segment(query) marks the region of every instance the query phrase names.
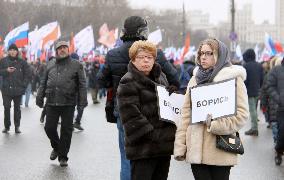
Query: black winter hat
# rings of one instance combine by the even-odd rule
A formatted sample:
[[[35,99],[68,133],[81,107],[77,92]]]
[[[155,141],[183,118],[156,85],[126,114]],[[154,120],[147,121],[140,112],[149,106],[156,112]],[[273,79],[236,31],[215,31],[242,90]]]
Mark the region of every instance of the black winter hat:
[[[8,49],[8,51],[13,49],[14,50],[18,51],[18,46],[17,48],[16,44],[11,44]]]
[[[123,35],[122,33],[121,39],[124,40],[122,41],[130,39],[137,40],[146,40],[148,36],[147,32],[148,30],[147,24],[148,25],[146,20],[139,16],[129,16],[124,22],[124,28],[122,31]]]
[[[247,61],[245,62],[250,61],[255,61],[256,55],[253,49],[247,49],[243,54],[243,57],[244,61]]]

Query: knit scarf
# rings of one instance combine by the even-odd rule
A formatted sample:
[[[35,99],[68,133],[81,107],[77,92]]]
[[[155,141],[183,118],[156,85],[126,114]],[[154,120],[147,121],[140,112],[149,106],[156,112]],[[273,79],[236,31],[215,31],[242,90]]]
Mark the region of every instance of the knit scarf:
[[[209,81],[210,78],[214,69],[213,67],[209,68],[210,69],[205,69],[201,67],[203,66],[199,66],[196,76],[197,85],[198,84],[203,84]]]

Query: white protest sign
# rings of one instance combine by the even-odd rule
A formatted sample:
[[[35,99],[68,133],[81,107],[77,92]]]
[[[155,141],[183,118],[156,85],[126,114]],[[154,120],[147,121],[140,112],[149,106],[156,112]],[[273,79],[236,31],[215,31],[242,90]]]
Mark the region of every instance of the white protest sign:
[[[180,94],[172,93],[169,97],[169,92],[164,88],[166,87],[158,86],[155,88],[157,89],[158,103],[159,109],[159,113],[161,120],[163,120],[171,122],[175,124],[176,125],[178,125],[178,123],[181,119],[181,111],[184,101],[184,95]]]
[[[192,123],[196,123],[198,122],[205,121],[207,116],[207,114],[212,114],[212,119],[216,118],[232,115],[236,113],[236,79],[231,79],[226,81],[199,86],[197,86],[191,89],[192,112]]]

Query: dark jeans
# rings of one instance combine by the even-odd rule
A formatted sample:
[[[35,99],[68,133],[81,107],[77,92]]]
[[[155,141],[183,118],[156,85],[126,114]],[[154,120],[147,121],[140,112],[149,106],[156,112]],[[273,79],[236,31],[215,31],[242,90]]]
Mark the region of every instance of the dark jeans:
[[[278,128],[277,137],[275,149],[278,153],[284,153],[284,111],[279,111],[277,112]]]
[[[229,178],[231,166],[219,166],[200,164],[191,164],[191,167],[195,180],[229,180]]]
[[[4,110],[4,124],[5,128],[10,128],[11,125],[10,116],[11,101],[13,100],[14,104],[14,123],[15,127],[19,127],[20,126],[21,112],[20,105],[22,97],[22,95],[17,96],[13,96],[5,95],[2,94]]]
[[[161,157],[149,158],[145,159],[133,160],[130,161],[131,167],[131,180],[167,180],[169,169],[170,164],[171,156],[163,156]]]
[[[114,113],[117,119],[117,123],[118,135],[119,145],[121,165],[120,174],[120,180],[130,180],[130,174],[131,169],[130,166],[130,162],[126,157],[125,148],[125,144],[124,137],[125,139],[124,131],[120,118],[119,114],[118,113]]]
[[[68,160],[67,154],[68,154],[70,147],[72,135],[73,127],[74,106],[46,106],[46,119],[45,130],[47,135],[50,140],[52,148],[56,151],[58,152],[58,159],[64,159]],[[59,118],[60,117],[61,117],[61,121],[60,138],[59,138],[58,134],[57,129]]]

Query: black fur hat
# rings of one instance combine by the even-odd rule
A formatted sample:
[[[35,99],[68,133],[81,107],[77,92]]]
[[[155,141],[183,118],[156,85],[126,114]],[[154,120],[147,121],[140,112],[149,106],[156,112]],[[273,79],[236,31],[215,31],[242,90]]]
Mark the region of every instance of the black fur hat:
[[[124,29],[122,29],[121,40],[125,41],[129,41],[134,40],[134,41],[139,40],[147,40],[149,32],[148,26],[147,26],[148,24],[146,20],[139,16],[131,16],[127,18],[124,23]]]
[[[14,50],[18,51],[18,46],[17,48],[16,44],[11,44],[8,49],[8,51],[13,49]]]

